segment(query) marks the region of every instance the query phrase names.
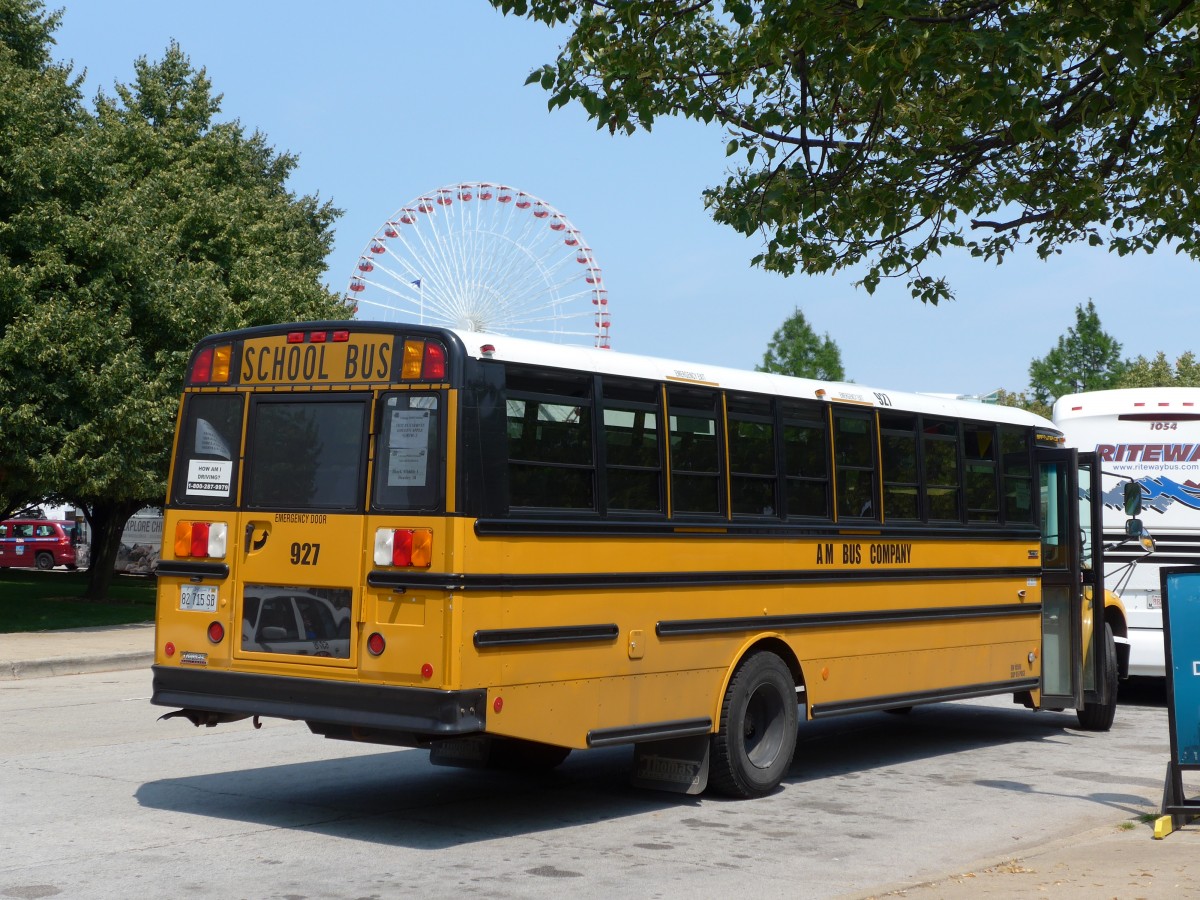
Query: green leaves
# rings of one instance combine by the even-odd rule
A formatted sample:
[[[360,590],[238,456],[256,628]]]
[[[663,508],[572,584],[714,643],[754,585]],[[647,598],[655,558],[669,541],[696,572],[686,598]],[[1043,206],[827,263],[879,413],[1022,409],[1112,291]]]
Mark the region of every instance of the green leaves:
[[[954,296],[949,283],[926,271],[946,247],[965,246],[973,256],[998,263],[1026,244],[1045,257],[1076,241],[1122,253],[1152,250],[1165,242],[1200,259],[1200,149],[1193,128],[1200,113],[1200,7],[1186,3],[1166,13],[1157,0],[1126,0],[1099,6],[1075,0],[1052,4],[915,4],[907,0],[810,4],[763,4],[741,0],[688,4],[649,0],[596,5],[585,0],[529,0],[519,13],[510,0],[491,0],[500,9],[550,23],[567,21],[572,29],[554,65],[538,70],[538,82],[552,95],[552,109],[575,100],[609,132],[649,129],[659,115],[720,122],[727,131],[726,155],[739,164],[721,187],[704,192],[715,219],[743,233],[766,236],[760,264],[777,272],[831,272],[866,265],[863,286],[872,291],[882,278],[905,278],[914,297],[932,303]]]
[[[1060,338],[1055,346],[1045,357],[1031,361],[1029,372],[1032,398],[1041,404],[1050,405],[1057,398],[1070,393],[1105,389],[1117,386],[1126,368],[1120,357],[1121,344],[1102,330],[1094,304],[1090,299],[1085,307],[1079,304],[1076,309],[1076,325]]]
[[[818,337],[801,310],[797,307],[791,316],[776,330],[760,365],[756,367],[756,371],[771,372],[793,376],[836,381],[845,380],[845,373],[842,365],[839,348],[827,333],[822,337]]]
[[[15,130],[0,129],[0,435],[0,469],[19,481],[28,497],[59,496],[93,508],[160,503],[164,495],[170,444],[186,358],[197,339],[211,332],[272,322],[340,317],[344,307],[321,283],[338,209],[314,196],[295,197],[285,185],[297,158],[272,151],[263,135],[217,119],[221,106],[208,78],[173,42],[159,61],[136,60],[133,81],[98,99],[94,116],[84,111],[68,71],[45,63],[23,69],[10,47],[12,18],[0,18],[0,123],[16,123]],[[25,10],[16,33],[33,32],[38,4],[21,0],[0,0]],[[48,56],[52,28],[40,32]]]

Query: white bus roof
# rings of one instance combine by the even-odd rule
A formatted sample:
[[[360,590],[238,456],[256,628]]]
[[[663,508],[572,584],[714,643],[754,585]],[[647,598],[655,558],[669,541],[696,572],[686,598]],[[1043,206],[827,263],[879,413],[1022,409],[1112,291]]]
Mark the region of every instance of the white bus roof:
[[[1200,387],[1139,387],[1076,393],[1063,396],[1055,402],[1052,415],[1056,424],[1071,419],[1098,416],[1114,416],[1122,414],[1183,413],[1200,413]]]
[[[534,341],[502,335],[455,330],[470,356],[575,370],[762,394],[809,399],[820,399],[915,412],[931,415],[990,421],[1031,427],[1054,428],[1051,422],[1025,410],[929,394],[901,392],[842,382],[830,382],[624,353],[616,351]]]

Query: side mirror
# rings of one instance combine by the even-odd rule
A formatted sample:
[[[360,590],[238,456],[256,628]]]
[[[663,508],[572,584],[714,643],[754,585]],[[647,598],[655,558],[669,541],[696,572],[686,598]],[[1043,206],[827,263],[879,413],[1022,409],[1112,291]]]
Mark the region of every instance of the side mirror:
[[[1123,489],[1124,493],[1123,498],[1124,511],[1127,516],[1136,516],[1142,511],[1142,492],[1141,485],[1135,481],[1129,481],[1124,484]]]
[[[1155,542],[1149,531],[1145,527],[1142,521],[1135,518],[1127,520],[1125,529],[1127,537],[1137,541],[1147,553],[1153,552],[1155,548]]]

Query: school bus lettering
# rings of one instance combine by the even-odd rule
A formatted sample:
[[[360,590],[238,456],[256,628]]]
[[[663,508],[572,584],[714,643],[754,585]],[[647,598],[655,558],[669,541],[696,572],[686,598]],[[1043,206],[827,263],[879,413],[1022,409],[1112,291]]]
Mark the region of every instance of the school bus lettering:
[[[330,380],[330,375],[326,367],[326,345],[302,345],[271,346],[261,347],[247,346],[243,355],[242,382],[275,383],[294,381],[316,382]]]
[[[242,384],[287,384],[356,383],[387,381],[391,374],[393,344],[391,338],[331,343],[287,343],[276,339],[246,340],[243,346],[240,379]]]
[[[391,346],[385,342],[377,344],[367,344],[362,346],[351,344],[347,346],[347,351],[344,380],[349,381],[372,380],[383,380],[389,376],[391,364]]]

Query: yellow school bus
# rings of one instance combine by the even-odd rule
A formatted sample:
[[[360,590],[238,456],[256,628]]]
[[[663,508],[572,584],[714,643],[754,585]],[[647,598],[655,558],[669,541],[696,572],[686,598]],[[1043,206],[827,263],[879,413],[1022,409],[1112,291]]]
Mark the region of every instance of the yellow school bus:
[[[325,737],[430,749],[436,763],[538,767],[559,764],[572,749],[633,745],[635,780],[663,789],[750,797],[773,791],[787,775],[802,720],[1003,694],[1030,708],[1075,709],[1083,728],[1108,729],[1127,649],[1124,610],[1099,584],[1099,505],[1088,503],[1098,473],[1088,456],[1065,448],[1051,423],[1023,411],[935,397],[414,325],[353,321],[259,327],[207,337],[193,352],[179,414],[159,566],[153,702],[204,726],[255,716],[300,720]]]

